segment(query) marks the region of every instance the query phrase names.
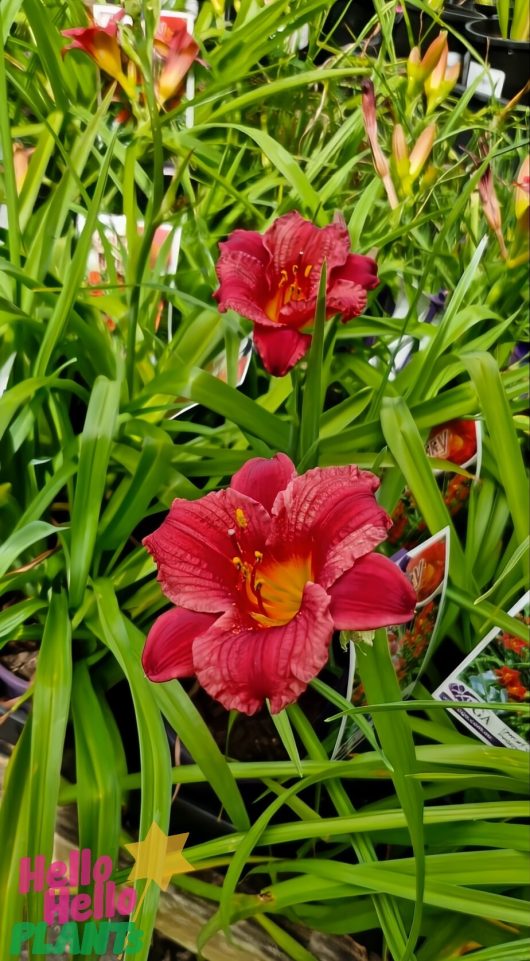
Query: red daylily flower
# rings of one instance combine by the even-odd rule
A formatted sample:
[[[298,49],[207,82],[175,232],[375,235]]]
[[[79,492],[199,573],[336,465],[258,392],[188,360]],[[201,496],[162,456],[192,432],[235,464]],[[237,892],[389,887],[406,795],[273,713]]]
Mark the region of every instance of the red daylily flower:
[[[193,37],[188,33],[185,20],[174,20],[167,22],[161,20],[155,36],[155,49],[161,56],[163,61],[156,85],[157,96],[161,105],[178,94],[185,76],[196,59],[199,52],[199,47]]]
[[[75,49],[81,49],[95,62],[98,67],[121,84],[125,78],[122,67],[121,52],[117,37],[118,21],[124,14],[121,10],[118,15],[110,20],[105,27],[94,24],[87,27],[69,29],[62,31],[62,35],[72,40],[70,46],[64,47],[62,51],[63,55]]]
[[[326,301],[328,318],[339,313],[343,323],[362,313],[366,307],[367,291],[378,285],[377,266],[371,258],[351,253],[349,236],[345,222],[340,219],[321,229],[294,211],[278,218],[263,234],[248,230],[235,230],[226,241],[220,244],[221,255],[215,268],[221,285],[214,294],[222,313],[230,308],[254,322],[254,342],[266,369],[273,375],[283,376],[306,354],[311,341],[311,336],[299,330],[314,321],[322,264],[327,263],[327,282]]]
[[[298,476],[289,457],[278,453],[273,459],[253,458],[235,474],[228,489],[211,493],[194,502],[176,499],[161,527],[143,541],[158,565],[158,577],[164,592],[176,606],[157,619],[147,638],[142,660],[146,675],[155,682],[194,674],[207,692],[227,708],[253,715],[268,698],[273,714],[295,701],[326,663],[333,630],[367,630],[411,620],[417,597],[406,577],[392,562],[372,549],[385,538],[391,520],[373,497],[380,480],[355,466],[316,468]]]

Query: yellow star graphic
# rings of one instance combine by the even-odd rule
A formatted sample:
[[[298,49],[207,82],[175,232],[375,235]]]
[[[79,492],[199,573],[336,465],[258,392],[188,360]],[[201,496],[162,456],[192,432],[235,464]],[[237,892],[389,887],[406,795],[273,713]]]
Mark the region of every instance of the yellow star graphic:
[[[161,889],[166,890],[173,875],[194,871],[193,865],[184,858],[182,851],[190,833],[168,836],[160,829],[157,823],[153,822],[143,841],[124,845],[136,862],[128,877],[129,882],[144,879],[148,882],[154,881]]]

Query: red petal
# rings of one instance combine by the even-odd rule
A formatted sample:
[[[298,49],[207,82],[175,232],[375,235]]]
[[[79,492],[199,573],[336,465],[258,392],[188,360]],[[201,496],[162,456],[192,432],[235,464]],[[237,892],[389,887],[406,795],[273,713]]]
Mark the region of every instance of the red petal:
[[[250,627],[241,621],[235,609],[227,612],[193,643],[193,658],[196,675],[202,686],[228,709],[236,709],[244,713],[253,714],[263,705],[265,698],[270,698],[272,712],[277,713],[287,705],[295,701],[326,663],[333,630],[333,622],[329,613],[329,597],[319,585],[307,583],[300,611],[287,625],[272,628]]]
[[[236,540],[249,550],[262,549],[270,526],[270,518],[262,506],[255,501],[236,491],[226,490],[209,494],[193,503],[183,499],[176,499],[163,523],[155,532],[144,539],[143,543],[152,554],[158,566],[158,578],[167,597],[175,604],[198,611],[218,613],[233,605],[238,575],[232,560],[239,552]],[[240,510],[244,513],[239,522],[235,512]]]
[[[310,221],[303,219],[296,210],[277,219],[265,233],[262,239],[266,248],[271,254],[274,272],[277,278],[282,271],[297,263],[302,254],[302,267],[311,267],[308,297],[315,296],[319,286],[322,263],[326,260],[328,273],[346,262],[350,247],[349,234],[344,223],[333,223],[323,228],[319,228]]]
[[[306,354],[311,342],[311,337],[300,333],[296,330],[277,325],[271,326],[265,326],[257,323],[254,328],[254,342],[266,370],[274,376],[283,376]]]
[[[221,256],[225,256],[228,253],[240,252],[252,257],[260,263],[263,267],[267,267],[270,262],[270,255],[263,243],[263,236],[255,231],[237,229],[230,234],[226,241],[220,243]]]
[[[334,269],[329,279],[329,285],[330,290],[335,282],[339,280],[348,281],[359,285],[367,290],[371,290],[378,286],[379,282],[377,271],[377,264],[373,259],[362,255],[354,254],[349,254],[344,264]]]
[[[384,510],[378,506],[373,493],[379,486],[379,479],[371,473],[351,465],[342,467],[316,468],[294,479],[278,496],[274,505],[272,528],[268,543],[279,552],[286,543],[290,548],[298,544],[313,551],[314,580],[326,588],[353,565],[356,559],[368,553],[385,538],[392,522]]]
[[[343,280],[338,280],[333,285],[333,287],[328,296],[326,304],[328,314],[340,314],[342,322],[346,322],[354,317],[358,316],[364,312],[367,302],[367,295],[365,289],[359,285]]]
[[[269,287],[265,268],[262,262],[248,252],[227,248],[229,242],[220,245],[222,252],[216,266],[216,271],[220,285],[213,295],[216,299],[221,313],[231,308],[248,319],[268,325],[272,323],[263,309],[269,298]],[[237,233],[247,233],[241,230]]]
[[[192,653],[192,645],[197,636],[207,631],[216,619],[216,615],[195,612],[176,607],[158,617],[148,635],[142,657],[142,664],[146,675],[152,681],[161,682],[180,677],[192,676],[194,672]]]
[[[254,458],[248,461],[232,478],[230,485],[231,489],[238,491],[261,503],[266,510],[270,513],[277,494],[286,487],[289,482],[296,474],[296,469],[290,458],[280,452],[270,459],[264,458]]]
[[[328,589],[331,599],[331,613],[337,630],[370,630],[385,626],[400,624],[410,620],[413,616],[417,599],[415,591],[407,578],[394,563],[382,555],[372,553],[361,558]]]
[[[291,301],[280,308],[278,318],[279,323],[291,328],[297,329],[314,323],[317,303],[316,297],[312,296],[307,300],[295,301]]]

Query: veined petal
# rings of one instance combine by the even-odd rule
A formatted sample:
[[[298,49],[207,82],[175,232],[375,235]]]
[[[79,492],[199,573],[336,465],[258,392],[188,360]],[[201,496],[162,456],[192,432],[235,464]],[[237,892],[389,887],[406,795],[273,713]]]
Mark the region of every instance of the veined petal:
[[[142,541],[157,562],[159,580],[166,595],[173,603],[197,611],[219,613],[234,603],[238,576],[233,560],[244,547],[251,551],[263,548],[270,524],[269,516],[261,504],[236,491],[229,489],[208,494],[199,500],[190,502],[183,499],[176,499],[161,526]]]
[[[254,328],[254,342],[260,356],[267,371],[274,376],[283,376],[306,354],[311,342],[311,335],[300,334],[297,330],[277,325],[265,326],[258,322]]]
[[[277,494],[286,487],[289,482],[296,474],[295,466],[287,455],[279,453],[272,458],[253,458],[245,463],[242,468],[233,475],[230,485],[231,489],[239,492],[261,503],[266,510],[270,513]]]
[[[315,296],[319,286],[322,263],[326,260],[328,273],[346,261],[350,247],[350,239],[345,223],[335,222],[323,228],[319,228],[311,222],[306,220],[295,210],[276,220],[263,236],[263,243],[271,255],[274,272],[278,276],[291,265],[296,263],[301,256],[303,264],[311,267],[309,288],[310,296]]]
[[[193,647],[193,661],[197,678],[202,686],[228,709],[236,709],[247,714],[253,714],[261,708],[266,698],[270,700],[272,713],[276,713],[297,699],[309,682],[325,666],[334,624],[329,613],[329,597],[318,584],[308,583],[305,588],[300,611],[290,622],[280,627],[254,628],[242,621],[236,609],[226,612],[203,634],[196,638]]]
[[[265,247],[263,241],[263,236],[259,233],[255,231],[240,229],[235,229],[226,240],[218,244],[223,257],[228,253],[243,253],[254,258],[265,268],[269,265],[271,258],[269,253]]]
[[[307,300],[295,301],[291,301],[283,305],[280,310],[278,316],[278,323],[294,329],[299,329],[314,323],[317,303],[316,297],[312,296]]]
[[[341,315],[341,320],[345,323],[354,317],[358,316],[364,312],[367,302],[367,297],[366,290],[361,286],[348,280],[338,279],[334,284],[327,297],[326,306],[328,315],[337,313]]]
[[[273,550],[281,551],[284,544],[299,545],[312,551],[314,579],[326,589],[342,574],[351,567],[356,559],[368,553],[384,539],[392,522],[386,513],[376,502],[374,492],[379,486],[379,480],[376,476],[353,465],[343,467],[315,468],[293,479],[284,491],[279,493],[274,505],[272,528],[268,541]]]
[[[176,678],[192,676],[194,672],[192,653],[192,645],[194,640],[208,629],[216,619],[216,615],[187,610],[183,608],[175,607],[157,618],[148,635],[142,656],[142,663],[145,674],[152,681],[161,682]]]
[[[334,283],[339,280],[345,280],[359,285],[367,290],[371,290],[378,286],[379,282],[377,271],[377,263],[371,258],[366,256],[350,253],[344,264],[336,268],[330,273],[328,286],[331,294]]]
[[[380,627],[400,624],[410,620],[413,616],[417,600],[415,592],[409,580],[395,564],[383,555],[372,553],[358,559],[351,569],[341,576],[328,590],[331,600],[331,613],[337,630],[372,630]]]
[[[249,319],[267,325],[272,325],[272,322],[265,312],[264,307],[269,297],[269,285],[263,263],[247,251],[232,249],[227,244],[221,244],[222,253],[216,265],[216,272],[221,286],[213,293],[221,312],[232,309]],[[247,233],[241,230],[237,233]]]

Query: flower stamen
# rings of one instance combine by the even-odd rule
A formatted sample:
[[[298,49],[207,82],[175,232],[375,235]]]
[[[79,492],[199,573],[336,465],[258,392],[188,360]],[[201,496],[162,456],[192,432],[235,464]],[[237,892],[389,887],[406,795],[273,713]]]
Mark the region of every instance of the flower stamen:
[[[244,511],[238,507],[235,511],[235,519],[238,526],[243,529],[247,528],[248,524],[248,521]]]

